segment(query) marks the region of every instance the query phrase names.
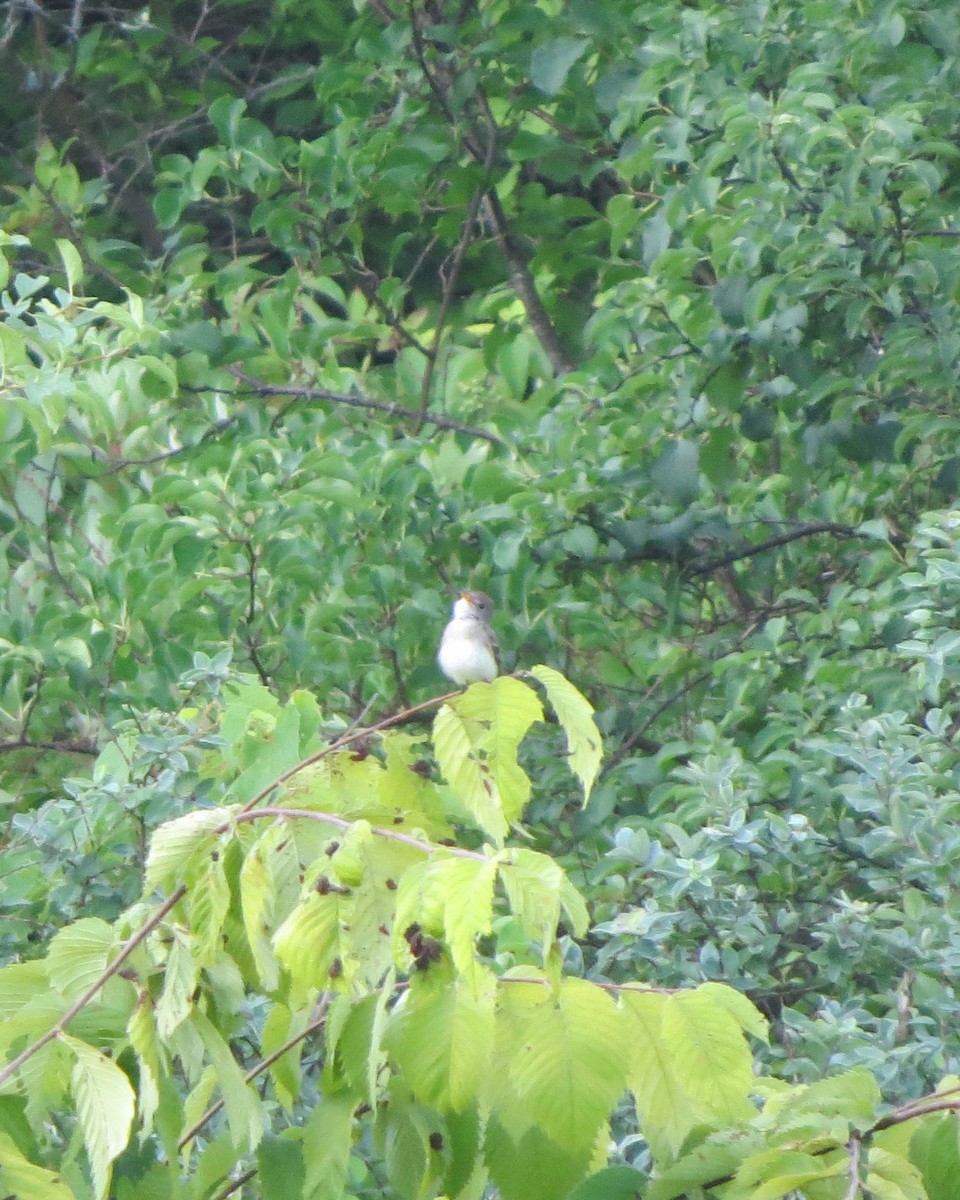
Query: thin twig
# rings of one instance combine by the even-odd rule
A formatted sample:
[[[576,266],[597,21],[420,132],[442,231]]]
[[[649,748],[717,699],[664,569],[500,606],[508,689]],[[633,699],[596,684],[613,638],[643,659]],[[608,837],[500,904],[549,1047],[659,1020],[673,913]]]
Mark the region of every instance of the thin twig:
[[[336,392],[328,389],[285,385],[270,385],[251,378],[234,369],[233,374],[248,387],[251,394],[264,397],[273,396],[288,396],[308,401],[319,400],[361,409],[371,410],[457,432],[484,440],[494,445],[506,448],[507,443],[497,435],[483,429],[463,423],[441,415],[409,408],[390,402],[377,400],[364,394]]]
[[[326,1019],[330,993],[324,992],[321,997],[319,1014],[300,1033],[293,1036],[268,1056],[256,1064],[244,1075],[244,1083],[250,1083],[282,1057],[286,1053],[324,1025]],[[225,1101],[221,1096],[178,1140],[178,1149],[183,1149],[187,1144],[224,1106]]]

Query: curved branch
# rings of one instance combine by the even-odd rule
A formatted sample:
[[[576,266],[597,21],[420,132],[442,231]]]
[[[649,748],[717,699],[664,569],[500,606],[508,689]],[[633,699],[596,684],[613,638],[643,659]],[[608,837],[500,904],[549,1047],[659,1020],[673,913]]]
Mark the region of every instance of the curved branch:
[[[285,396],[308,401],[317,400],[368,410],[375,411],[479,438],[499,447],[506,448],[507,443],[497,435],[478,427],[469,425],[441,415],[409,408],[387,401],[381,401],[359,393],[343,393],[321,388],[287,385],[270,385],[254,379],[235,369],[234,376],[246,385],[250,394],[263,397],[274,396]]]

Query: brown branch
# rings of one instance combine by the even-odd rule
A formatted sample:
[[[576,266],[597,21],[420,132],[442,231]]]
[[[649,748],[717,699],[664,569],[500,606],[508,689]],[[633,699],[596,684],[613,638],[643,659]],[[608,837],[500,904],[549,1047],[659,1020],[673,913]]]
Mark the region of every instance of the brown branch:
[[[490,188],[485,195],[485,207],[494,229],[498,245],[509,267],[511,284],[524,306],[528,320],[545,351],[555,372],[559,375],[570,373],[574,367],[541,300],[523,252],[510,233],[509,224],[495,189]]]
[[[741,547],[696,566],[682,568],[684,578],[691,578],[710,573],[735,562],[779,547],[802,538],[823,533],[831,533],[844,537],[853,537],[860,536],[853,527],[838,523],[825,521],[806,524],[768,539],[760,543]]]
[[[443,334],[457,282],[459,278],[467,250],[473,238],[473,233],[478,214],[484,195],[484,189],[480,187],[471,198],[463,223],[460,237],[452,255],[449,273],[443,280],[442,298],[436,321],[433,343],[428,356],[421,389],[421,410],[426,420],[433,380],[438,361]],[[489,173],[496,144],[495,130],[491,127],[487,152],[484,164],[485,174]]]
[[[244,823],[264,818],[277,818],[293,820],[311,820],[349,830],[357,821],[324,811],[278,807],[264,807],[251,810],[240,810],[232,820],[234,824]],[[427,853],[441,849],[455,857],[484,862],[489,861],[488,855],[454,846],[441,845],[413,837],[395,830],[371,827],[372,835],[405,844]],[[228,823],[212,831],[217,835],[229,828]]]
[[[154,915],[129,938],[117,956],[109,965],[70,1007],[55,1025],[34,1042],[28,1046],[0,1071],[0,1087],[8,1081],[22,1065],[41,1049],[63,1033],[68,1025],[97,994],[108,980],[118,974],[122,965],[186,893],[186,886],[180,885],[158,909]]]
[[[92,741],[82,740],[45,740],[22,737],[14,741],[0,742],[0,754],[15,752],[21,750],[37,750],[95,756],[98,752],[97,746]]]
[[[398,724],[404,723],[420,713],[436,707],[461,694],[458,690],[428,700],[401,711],[371,725],[350,730],[282,774],[245,804],[240,811],[245,813],[250,811],[267,798],[278,788],[302,771],[332,753],[347,745]],[[229,826],[228,822],[218,832],[225,832]]]
[[[236,378],[248,386],[249,394],[263,397],[276,396],[287,396],[308,401],[317,400],[363,409],[375,411],[479,438],[497,446],[506,448],[507,444],[498,436],[484,429],[466,424],[434,413],[426,413],[390,402],[377,400],[359,393],[340,393],[328,389],[283,385],[270,385],[254,379],[237,370],[231,370]],[[246,393],[236,392],[240,396]]]
[[[847,1145],[850,1154],[848,1168],[849,1185],[844,1200],[856,1200],[857,1195],[862,1191],[860,1172],[862,1142],[859,1134],[853,1133]]]

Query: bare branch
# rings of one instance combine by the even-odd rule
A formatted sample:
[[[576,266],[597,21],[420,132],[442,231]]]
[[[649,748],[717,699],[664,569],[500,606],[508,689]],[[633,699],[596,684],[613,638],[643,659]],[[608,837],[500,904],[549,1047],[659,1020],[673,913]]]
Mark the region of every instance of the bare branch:
[[[432,412],[423,412],[390,402],[377,400],[363,394],[335,392],[328,389],[286,385],[270,385],[251,378],[236,370],[232,373],[242,382],[248,385],[249,394],[260,396],[287,396],[307,401],[318,400],[360,409],[375,411],[475,437],[504,448],[508,445],[498,436],[487,430],[472,426]]]

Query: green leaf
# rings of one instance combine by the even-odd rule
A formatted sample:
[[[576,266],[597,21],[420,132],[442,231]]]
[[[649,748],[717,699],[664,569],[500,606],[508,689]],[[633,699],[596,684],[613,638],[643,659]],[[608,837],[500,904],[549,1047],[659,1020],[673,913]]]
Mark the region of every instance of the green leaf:
[[[115,943],[114,930],[107,922],[97,918],[84,918],[58,932],[50,944],[45,964],[50,983],[69,1004],[75,1001],[102,975],[107,966],[110,953]]]
[[[350,1157],[355,1100],[349,1095],[321,1096],[304,1128],[303,1151],[305,1170],[305,1196],[312,1200],[343,1200]]]
[[[558,37],[538,44],[531,57],[530,72],[531,82],[540,90],[548,95],[555,95],[563,85],[571,68],[583,54],[589,44],[588,38]]]
[[[698,990],[693,992],[679,992],[671,996],[663,1012],[662,1035],[664,1044],[672,1058],[673,1067],[684,1081],[688,1091],[695,1091],[699,1100],[716,1119],[725,1123],[750,1116],[755,1110],[749,1098],[754,1083],[752,1056],[738,1024],[726,1006],[722,1006]]]
[[[624,1088],[628,1071],[624,1053],[626,1030],[621,1013],[604,990],[586,981],[573,978],[562,980],[557,988],[512,980],[508,974],[501,979],[496,1030],[498,1057],[492,1079],[494,1108],[505,1127],[520,1131],[533,1123],[558,1144],[573,1149],[591,1146]]]
[[[305,1170],[303,1152],[300,1145],[288,1138],[280,1137],[268,1132],[258,1145],[256,1157],[260,1183],[264,1194],[275,1200],[304,1200]]]
[[[57,238],[56,244],[64,265],[67,281],[67,289],[72,295],[75,291],[77,284],[83,279],[83,266],[81,256],[73,243],[63,238]]]
[[[213,834],[223,826],[230,827],[231,816],[238,810],[238,806],[228,806],[218,809],[199,809],[161,825],[152,836],[145,870],[144,891],[149,892],[165,884],[180,883],[183,869],[195,851],[209,839],[210,850],[214,848]]]
[[[91,1173],[95,1199],[102,1200],[106,1196],[110,1181],[111,1164],[127,1146],[136,1104],[135,1094],[126,1075],[113,1061],[88,1044],[65,1034],[60,1034],[62,1041],[73,1052],[75,1059],[70,1082],[71,1093],[76,1107]]]
[[[622,1166],[612,1166],[604,1169],[592,1175],[576,1187],[568,1195],[567,1200],[636,1200],[640,1196],[646,1194],[643,1190],[648,1182],[646,1176],[632,1167]]]
[[[594,709],[587,699],[558,670],[539,664],[530,670],[530,674],[540,682],[546,691],[548,699],[566,735],[570,768],[580,780],[584,790],[584,802],[588,799],[602,759],[602,739],[592,716]]]
[[[583,900],[570,883],[559,864],[546,855],[523,848],[512,848],[501,855],[500,875],[511,909],[530,938],[539,943],[545,960],[556,939],[561,904],[567,913],[575,935],[580,936],[586,931],[589,917]]]
[[[245,1081],[243,1072],[235,1060],[228,1044],[206,1016],[194,1010],[191,1019],[191,1024],[202,1040],[215,1072],[216,1082],[224,1102],[232,1143],[239,1154],[249,1153],[257,1147],[264,1131],[266,1121],[262,1102],[253,1087]]]
[[[0,1189],[4,1195],[19,1200],[75,1200],[75,1194],[64,1182],[59,1174],[29,1161],[23,1155],[14,1142],[6,1133],[0,1132]]]
[[[211,966],[217,959],[221,951],[221,932],[230,904],[230,891],[221,860],[213,854],[190,886],[187,897],[190,923],[194,933],[194,955],[199,967]]]
[[[192,1010],[199,969],[192,951],[192,941],[182,930],[174,928],[172,932],[170,946],[164,972],[163,988],[155,1010],[158,1030],[163,1039],[169,1039]]]
[[[475,1102],[487,1077],[493,1049],[495,985],[491,976],[480,988],[463,980],[448,980],[438,973],[429,972],[414,977],[402,1004],[394,1012],[387,1038],[388,1048],[416,1097],[424,1103],[440,1109],[464,1110]]]
[[[350,949],[349,940],[342,940],[342,930],[349,927],[350,898],[333,892],[323,895],[313,890],[292,911],[276,931],[273,940],[276,956],[291,974],[296,1002],[301,1002],[312,989],[322,987],[327,980],[335,959],[342,964]]]
[[[542,708],[533,690],[513,678],[501,677],[490,683],[474,683],[460,697],[443,705],[434,721],[433,739],[439,765],[446,779],[483,831],[499,844],[505,838],[509,822],[518,819],[530,795],[530,781],[516,759],[519,743],[533,722],[542,719]]]
[[[688,1133],[706,1118],[706,1106],[697,1100],[696,1077],[690,1078],[676,1067],[673,1051],[664,1035],[663,1028],[669,997],[660,993],[627,990],[621,993],[620,1001],[629,1029],[626,1042],[630,1047],[629,1086],[635,1098],[642,1131],[650,1145],[659,1166],[676,1154]]]
[[[712,1002],[726,1009],[737,1022],[742,1030],[765,1043],[769,1043],[769,1024],[766,1018],[743,993],[723,983],[709,981],[696,988],[696,994],[707,997]]]

